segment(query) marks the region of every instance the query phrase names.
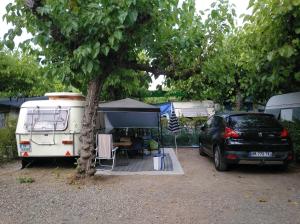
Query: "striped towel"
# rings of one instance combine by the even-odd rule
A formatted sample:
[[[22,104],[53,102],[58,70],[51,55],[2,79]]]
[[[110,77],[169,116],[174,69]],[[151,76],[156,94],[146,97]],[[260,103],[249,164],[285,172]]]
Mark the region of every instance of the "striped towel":
[[[112,134],[98,134],[98,157],[107,159],[111,159],[112,157],[112,151],[113,147]]]

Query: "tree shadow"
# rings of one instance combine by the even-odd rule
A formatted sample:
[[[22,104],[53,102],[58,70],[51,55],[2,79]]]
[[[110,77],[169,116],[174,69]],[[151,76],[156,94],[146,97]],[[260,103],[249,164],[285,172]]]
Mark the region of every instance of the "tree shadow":
[[[58,168],[56,167],[63,168],[68,168],[72,169],[76,168],[76,158],[30,158],[29,163],[26,167],[25,169],[36,168]]]

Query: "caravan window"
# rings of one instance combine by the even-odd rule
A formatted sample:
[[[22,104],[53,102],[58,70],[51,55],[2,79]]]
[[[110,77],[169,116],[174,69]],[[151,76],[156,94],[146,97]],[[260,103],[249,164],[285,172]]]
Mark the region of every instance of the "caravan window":
[[[62,131],[66,129],[68,124],[68,118],[69,110],[67,109],[28,109],[27,114],[25,125],[25,129],[29,131],[51,131],[55,130]]]
[[[292,121],[293,119],[293,109],[282,109],[280,113],[280,120],[285,121]]]
[[[300,107],[296,108],[294,108],[293,111],[293,120],[299,120],[300,122]]]

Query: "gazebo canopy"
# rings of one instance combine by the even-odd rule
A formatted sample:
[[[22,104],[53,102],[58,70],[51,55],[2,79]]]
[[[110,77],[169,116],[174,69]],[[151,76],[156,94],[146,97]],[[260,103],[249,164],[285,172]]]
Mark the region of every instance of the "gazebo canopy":
[[[151,105],[135,100],[128,98],[124,99],[105,103],[99,104],[98,109],[99,114],[100,112],[100,124],[101,128],[107,129],[118,128],[155,128],[159,127],[160,112],[160,108],[155,106]]]

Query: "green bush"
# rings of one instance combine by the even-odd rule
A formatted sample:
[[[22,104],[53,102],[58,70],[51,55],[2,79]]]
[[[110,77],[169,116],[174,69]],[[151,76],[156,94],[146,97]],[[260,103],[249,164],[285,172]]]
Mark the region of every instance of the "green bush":
[[[300,161],[300,121],[298,120],[294,121],[296,122],[282,122],[283,126],[287,128],[289,132],[291,138],[293,142],[295,155],[297,161]]]
[[[35,181],[33,178],[29,177],[18,177],[17,180],[20,184],[27,183],[34,183]]]
[[[186,132],[184,132],[180,133],[177,137],[177,142],[178,146],[187,146],[191,145],[190,136],[190,134]]]
[[[176,134],[177,136],[177,144],[178,146],[187,147],[194,147],[199,145],[199,138],[200,128],[201,124],[202,124],[207,121],[207,117],[199,117],[191,118],[179,117],[179,121],[181,128],[181,130]],[[162,120],[162,125],[163,145],[166,147],[173,147],[175,146],[174,135],[173,133],[167,130],[168,126],[168,121],[165,117]]]
[[[151,139],[149,142],[149,150],[151,151],[159,149],[158,148],[158,142],[154,141],[156,140]]]
[[[8,118],[6,121],[5,128],[1,128],[0,131],[0,161],[1,163],[15,158],[18,156],[17,149],[15,133],[16,127],[16,119],[12,119]]]
[[[187,128],[183,128],[178,132],[176,133],[177,137],[176,136],[178,146],[187,147],[193,147],[198,146],[199,142],[199,130],[197,129]],[[174,134],[166,129],[163,129],[163,145],[166,147],[174,147],[175,145]]]
[[[199,127],[199,126],[207,121],[207,117],[194,117],[192,118],[180,117],[179,120],[180,125],[183,127],[195,128]]]

